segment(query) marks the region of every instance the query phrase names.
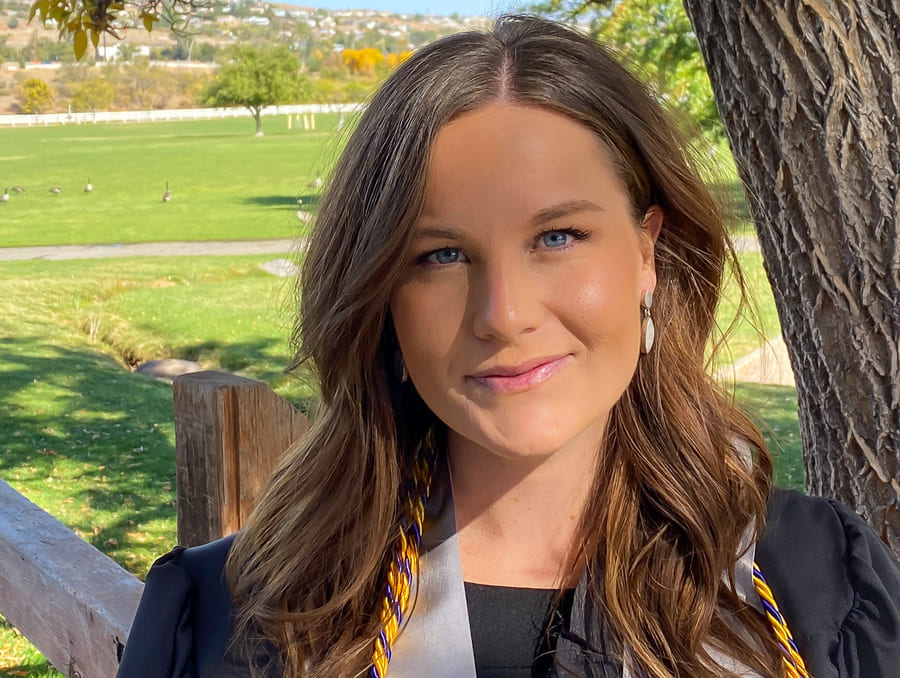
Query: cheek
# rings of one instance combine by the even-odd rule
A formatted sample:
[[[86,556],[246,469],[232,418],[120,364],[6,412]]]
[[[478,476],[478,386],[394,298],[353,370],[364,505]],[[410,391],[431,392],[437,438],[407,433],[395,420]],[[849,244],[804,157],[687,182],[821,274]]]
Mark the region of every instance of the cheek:
[[[408,283],[399,287],[392,296],[390,308],[398,341],[408,368],[412,374],[420,364],[431,364],[446,357],[453,339],[458,329],[460,321],[454,294],[442,292],[434,287]]]
[[[587,328],[608,336],[621,332],[629,335],[637,333],[640,322],[640,300],[642,280],[639,268],[630,264],[629,256],[611,257],[602,262],[596,262],[580,271],[580,275],[569,276],[563,290],[559,289],[558,298],[563,303],[567,298],[572,305],[571,321],[583,323]]]

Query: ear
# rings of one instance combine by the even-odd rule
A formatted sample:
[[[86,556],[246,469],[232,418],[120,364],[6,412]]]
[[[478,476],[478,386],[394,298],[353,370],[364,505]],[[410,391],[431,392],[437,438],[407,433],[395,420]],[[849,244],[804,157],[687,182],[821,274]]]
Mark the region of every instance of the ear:
[[[640,231],[642,263],[642,275],[647,276],[641,288],[652,291],[656,288],[655,251],[655,244],[663,226],[664,218],[664,213],[661,207],[657,205],[652,205],[647,209],[640,223]]]
[[[651,240],[651,242],[655,244],[662,227],[664,219],[664,213],[661,207],[657,205],[653,205],[648,208],[643,217],[641,223],[641,229]]]

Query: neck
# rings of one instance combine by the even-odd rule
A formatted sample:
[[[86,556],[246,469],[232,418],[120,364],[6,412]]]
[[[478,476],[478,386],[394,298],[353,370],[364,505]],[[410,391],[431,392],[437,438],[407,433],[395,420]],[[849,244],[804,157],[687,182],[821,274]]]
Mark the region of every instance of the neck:
[[[590,492],[597,448],[566,451],[540,459],[507,457],[489,452],[451,432],[448,441],[455,513],[464,580],[468,582],[528,588],[574,587],[583,569],[583,563],[575,562],[581,516]]]

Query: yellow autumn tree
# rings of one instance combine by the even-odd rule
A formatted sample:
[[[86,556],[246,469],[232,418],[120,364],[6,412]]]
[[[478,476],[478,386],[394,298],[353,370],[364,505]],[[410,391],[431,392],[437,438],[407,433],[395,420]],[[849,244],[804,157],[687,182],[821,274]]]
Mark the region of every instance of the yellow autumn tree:
[[[29,114],[36,114],[49,112],[52,108],[55,97],[54,92],[50,85],[40,78],[31,78],[22,82],[17,89],[16,94],[21,106],[22,113]]]
[[[353,76],[354,75],[369,77],[374,76],[376,72],[376,68],[383,64],[385,60],[384,55],[377,49],[373,47],[359,49],[344,49],[341,54],[343,62],[348,68]]]

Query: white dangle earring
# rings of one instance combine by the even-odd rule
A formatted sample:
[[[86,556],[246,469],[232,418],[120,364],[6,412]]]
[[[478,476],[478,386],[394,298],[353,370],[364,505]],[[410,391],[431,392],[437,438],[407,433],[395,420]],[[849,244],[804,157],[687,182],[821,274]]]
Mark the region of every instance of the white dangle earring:
[[[655,337],[655,329],[651,314],[651,309],[653,296],[651,290],[645,290],[641,302],[641,313],[642,317],[641,326],[641,342],[640,349],[642,354],[648,354],[652,348]]]

